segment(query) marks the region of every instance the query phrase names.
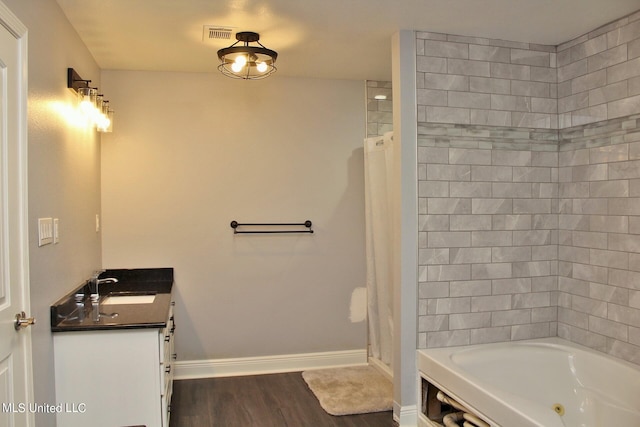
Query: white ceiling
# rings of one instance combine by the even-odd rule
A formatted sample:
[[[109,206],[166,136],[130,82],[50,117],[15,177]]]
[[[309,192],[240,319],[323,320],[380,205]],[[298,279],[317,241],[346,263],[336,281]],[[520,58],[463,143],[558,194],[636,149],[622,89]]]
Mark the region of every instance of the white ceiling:
[[[640,9],[640,0],[57,0],[102,69],[204,72],[216,72],[217,61],[216,51],[234,41],[202,42],[203,25],[217,25],[232,28],[236,31],[254,31],[260,33],[261,41],[265,46],[278,52],[278,75],[324,78],[386,80],[391,79],[391,35],[401,29],[409,29],[544,44],[557,45]]]

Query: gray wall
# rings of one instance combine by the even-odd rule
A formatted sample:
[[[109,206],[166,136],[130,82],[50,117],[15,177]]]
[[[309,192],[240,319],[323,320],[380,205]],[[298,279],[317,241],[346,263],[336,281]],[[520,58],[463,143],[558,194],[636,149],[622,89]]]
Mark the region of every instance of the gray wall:
[[[637,139],[637,115],[640,111],[640,13],[636,13],[557,47],[417,32],[418,89],[419,250],[419,344],[420,348],[478,343],[558,335],[638,363],[640,317],[634,263],[638,253],[635,222],[640,210],[634,197],[638,166],[634,143]]]
[[[216,74],[103,71],[104,91],[118,107],[113,133],[102,138],[103,264],[113,268],[166,266],[175,268],[177,301],[176,312],[180,328],[176,341],[179,360],[198,360],[366,349],[366,322],[354,311],[367,306],[354,291],[365,286],[363,139],[365,135],[365,85],[360,81],[286,78],[278,75],[262,81],[238,81]],[[312,219],[314,235],[234,235],[229,222],[301,222]]]
[[[73,119],[75,96],[66,86],[66,67],[73,67],[85,78],[92,79],[95,84],[100,84],[100,71],[90,54],[70,25],[54,0],[33,0],[27,1],[5,0],[6,4],[28,28],[28,137],[29,247],[32,314],[39,322],[32,330],[35,401],[40,404],[55,404],[52,341],[49,322],[49,306],[80,283],[101,265],[100,233],[95,233],[95,214],[100,212],[100,171],[99,134],[92,130],[79,126]],[[37,221],[38,217],[55,217],[60,219],[60,244],[37,247]],[[55,425],[55,414],[37,413],[36,425],[46,427]]]

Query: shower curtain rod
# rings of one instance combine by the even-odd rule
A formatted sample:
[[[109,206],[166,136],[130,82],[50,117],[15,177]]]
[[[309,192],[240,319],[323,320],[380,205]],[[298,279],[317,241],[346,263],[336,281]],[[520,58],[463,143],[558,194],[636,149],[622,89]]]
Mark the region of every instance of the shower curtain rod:
[[[303,223],[239,223],[235,221],[231,221],[230,225],[234,230],[234,234],[266,234],[289,233],[315,233],[311,228],[312,224],[311,220],[307,220]],[[245,226],[251,227],[294,226],[303,226],[307,228],[307,230],[255,230],[239,231],[237,227],[243,227]]]

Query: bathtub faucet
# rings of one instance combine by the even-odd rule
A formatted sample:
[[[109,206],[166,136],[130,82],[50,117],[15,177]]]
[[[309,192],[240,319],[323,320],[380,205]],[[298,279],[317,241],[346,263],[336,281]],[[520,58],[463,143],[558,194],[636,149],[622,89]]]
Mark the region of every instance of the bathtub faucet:
[[[98,270],[93,273],[90,280],[91,286],[95,291],[92,295],[93,298],[99,298],[99,285],[109,283],[117,283],[119,279],[115,278],[105,278],[101,279],[99,278],[100,274],[104,273],[106,270]]]

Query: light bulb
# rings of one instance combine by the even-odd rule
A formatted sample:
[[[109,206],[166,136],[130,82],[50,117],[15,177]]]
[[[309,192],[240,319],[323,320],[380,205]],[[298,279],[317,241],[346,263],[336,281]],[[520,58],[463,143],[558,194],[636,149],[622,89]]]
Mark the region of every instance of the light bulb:
[[[259,62],[258,64],[257,62],[257,67],[256,67],[258,72],[263,73],[266,71],[267,71],[268,67],[266,63],[264,62]]]
[[[107,107],[106,115],[107,119],[106,126],[102,131],[108,133],[112,132],[113,128],[114,111],[110,109]]]
[[[237,73],[241,71],[244,65],[245,64],[240,64],[236,61],[237,62],[232,63],[231,67],[232,71]]]
[[[98,118],[97,125],[96,123],[98,130],[103,131],[109,128],[110,124],[110,119],[106,116],[102,115]]]
[[[238,55],[235,60],[234,63],[238,64],[241,67],[245,66],[247,62],[247,59],[245,55]]]
[[[90,115],[94,110],[93,103],[88,99],[83,99],[80,104],[80,110],[86,115]]]
[[[95,108],[95,99],[97,94],[97,90],[87,87],[83,87],[78,89],[79,108],[82,113],[87,116],[90,116]]]
[[[113,124],[113,110],[110,110],[107,105],[103,109],[103,114],[101,119],[97,126],[98,131],[105,133],[109,133],[112,132]]]

